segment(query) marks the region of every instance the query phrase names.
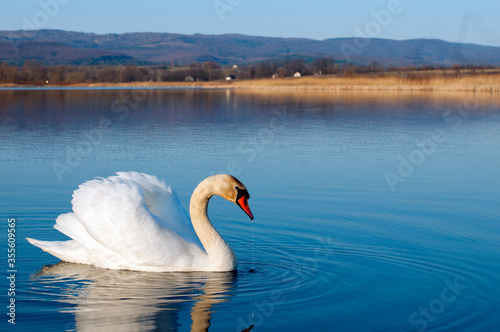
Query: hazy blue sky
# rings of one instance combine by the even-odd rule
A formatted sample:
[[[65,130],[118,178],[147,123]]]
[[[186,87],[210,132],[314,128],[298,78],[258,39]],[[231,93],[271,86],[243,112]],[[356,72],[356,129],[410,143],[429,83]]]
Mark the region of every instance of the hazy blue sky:
[[[15,30],[29,27],[103,33],[142,32],[146,31],[191,34],[196,33],[211,34],[238,33],[263,36],[300,37],[319,39],[354,36],[367,33],[374,37],[398,39],[421,38],[436,38],[452,41],[500,46],[500,0],[375,0],[341,1],[311,0],[307,1],[285,0],[212,0],[140,1],[124,0],[120,1],[100,0],[21,0],[15,1],[3,1],[0,13],[0,30]],[[378,18],[372,13],[382,13]]]

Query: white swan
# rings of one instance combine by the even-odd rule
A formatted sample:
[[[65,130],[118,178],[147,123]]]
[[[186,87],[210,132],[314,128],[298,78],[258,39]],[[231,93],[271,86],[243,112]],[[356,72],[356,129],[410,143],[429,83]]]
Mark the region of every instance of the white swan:
[[[230,271],[236,269],[237,265],[236,257],[232,249],[214,228],[207,215],[207,207],[210,197],[217,195],[237,204],[253,220],[253,216],[247,202],[249,195],[244,185],[232,176],[224,174],[211,176],[202,181],[193,192],[190,203],[191,220],[179,201],[176,192],[162,180],[154,176],[135,172],[119,172],[116,176],[92,180],[82,184],[73,194],[73,212],[60,215],[56,220],[55,228],[73,239],[66,241],[43,241],[27,238],[30,243],[66,262],[89,264],[102,268],[160,272],[167,271]]]

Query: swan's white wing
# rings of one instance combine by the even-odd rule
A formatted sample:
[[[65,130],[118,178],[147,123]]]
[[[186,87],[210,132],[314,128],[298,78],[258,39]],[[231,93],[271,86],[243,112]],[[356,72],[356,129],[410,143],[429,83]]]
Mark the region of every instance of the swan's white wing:
[[[117,176],[108,178],[114,182],[123,182],[131,184],[136,184],[141,187],[145,203],[151,213],[157,216],[161,225],[170,229],[188,241],[197,243],[201,248],[202,246],[195,232],[188,214],[182,206],[174,189],[166,184],[164,180],[159,180],[156,176],[135,172],[117,172]]]
[[[161,215],[166,213],[158,208],[158,203],[155,199],[155,194],[148,191],[148,187],[143,184],[149,201],[145,199],[141,184],[131,178],[137,175],[124,177],[125,172],[120,175],[106,179],[92,180],[81,185],[74,193],[72,202],[74,214],[90,237],[100,246],[104,247],[108,251],[119,255],[128,266],[119,267],[124,268],[144,270],[183,270],[198,269],[205,264],[207,256],[197,243],[190,241],[189,237],[184,238],[173,229],[183,229],[184,221],[175,219],[162,221],[148,209],[147,203]],[[170,213],[173,219],[179,212]],[[75,239],[86,247],[87,242],[83,243]]]

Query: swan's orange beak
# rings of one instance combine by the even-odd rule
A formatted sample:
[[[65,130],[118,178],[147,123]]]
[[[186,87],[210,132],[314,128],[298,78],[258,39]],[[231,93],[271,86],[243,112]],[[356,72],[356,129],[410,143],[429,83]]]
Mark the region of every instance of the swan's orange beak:
[[[236,200],[237,204],[250,218],[252,221],[254,218],[254,217],[248,205],[248,201],[246,196],[242,196],[242,197]]]

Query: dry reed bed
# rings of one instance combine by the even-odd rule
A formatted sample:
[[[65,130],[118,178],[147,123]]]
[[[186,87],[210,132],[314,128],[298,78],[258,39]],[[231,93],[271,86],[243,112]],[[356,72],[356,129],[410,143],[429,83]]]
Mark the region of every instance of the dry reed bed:
[[[388,77],[357,77],[351,78],[329,77],[311,77],[276,79],[269,79],[245,81],[236,81],[226,85],[236,88],[281,90],[317,90],[340,91],[446,91],[469,92],[500,92],[500,75],[476,75],[478,76],[456,77],[436,77],[418,78]]]

